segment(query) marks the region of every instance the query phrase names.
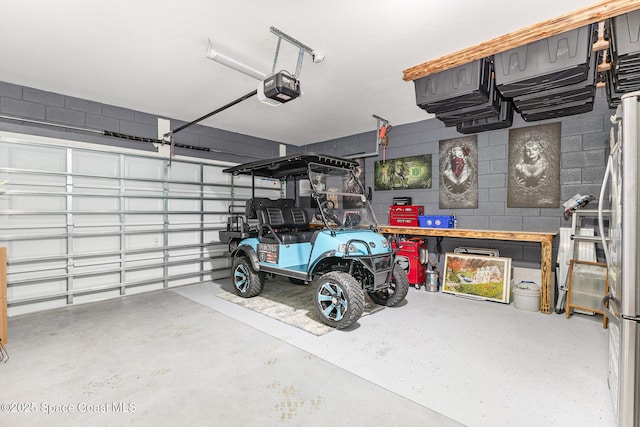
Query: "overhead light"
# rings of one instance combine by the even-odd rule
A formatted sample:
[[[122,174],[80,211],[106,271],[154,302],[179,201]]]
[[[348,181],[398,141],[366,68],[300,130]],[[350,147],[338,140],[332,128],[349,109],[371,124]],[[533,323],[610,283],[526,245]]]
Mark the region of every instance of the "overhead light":
[[[237,71],[261,81],[265,79],[267,75],[246,65],[228,57],[218,52],[209,45],[206,56],[208,58],[219,63]]]

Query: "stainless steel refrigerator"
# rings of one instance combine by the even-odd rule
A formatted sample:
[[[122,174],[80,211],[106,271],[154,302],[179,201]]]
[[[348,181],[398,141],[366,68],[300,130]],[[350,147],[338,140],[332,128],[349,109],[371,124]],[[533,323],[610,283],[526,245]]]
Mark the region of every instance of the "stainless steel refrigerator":
[[[640,212],[638,178],[640,122],[640,91],[623,95],[621,103],[612,119],[614,123],[612,131],[612,147],[599,200],[599,216],[600,228],[609,275],[609,293],[603,300],[605,314],[609,319],[609,368],[608,381],[613,398],[619,427],[640,427],[640,270],[637,264],[640,264],[638,246],[640,242]],[[610,201],[610,218],[604,218],[604,205]],[[604,229],[608,223],[608,234]]]

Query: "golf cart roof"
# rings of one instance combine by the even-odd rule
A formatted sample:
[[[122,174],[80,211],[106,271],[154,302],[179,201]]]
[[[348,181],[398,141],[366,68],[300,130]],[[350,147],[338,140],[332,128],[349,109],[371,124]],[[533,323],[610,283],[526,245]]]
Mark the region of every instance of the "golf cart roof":
[[[230,173],[234,175],[250,175],[281,179],[304,176],[308,175],[308,164],[313,163],[333,167],[352,169],[359,164],[352,160],[332,156],[313,153],[302,153],[293,155],[270,159],[260,160],[239,165],[224,169],[223,172]]]

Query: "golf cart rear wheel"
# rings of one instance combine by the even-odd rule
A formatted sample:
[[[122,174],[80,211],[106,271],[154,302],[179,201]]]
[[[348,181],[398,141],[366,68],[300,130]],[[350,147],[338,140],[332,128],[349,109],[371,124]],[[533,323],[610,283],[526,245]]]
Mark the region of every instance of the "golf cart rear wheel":
[[[389,307],[393,306],[404,300],[408,292],[409,286],[409,280],[406,272],[400,265],[396,264],[393,269],[390,286],[388,288],[374,292],[367,292],[372,301],[377,304]]]
[[[235,293],[239,296],[247,298],[258,295],[262,291],[264,283],[264,275],[254,270],[250,261],[245,257],[238,257],[234,259],[232,270],[232,276]]]
[[[343,272],[333,271],[323,275],[316,280],[314,287],[314,305],[317,313],[324,323],[337,329],[345,328],[349,326],[359,319],[364,310],[364,293],[359,284],[351,275]]]

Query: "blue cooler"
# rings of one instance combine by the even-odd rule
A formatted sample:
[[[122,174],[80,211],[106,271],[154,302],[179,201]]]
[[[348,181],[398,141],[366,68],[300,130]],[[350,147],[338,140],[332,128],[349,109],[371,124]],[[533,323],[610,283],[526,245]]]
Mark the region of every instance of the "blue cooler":
[[[455,216],[441,216],[423,215],[419,215],[418,218],[420,227],[431,228],[454,228],[455,222]]]

